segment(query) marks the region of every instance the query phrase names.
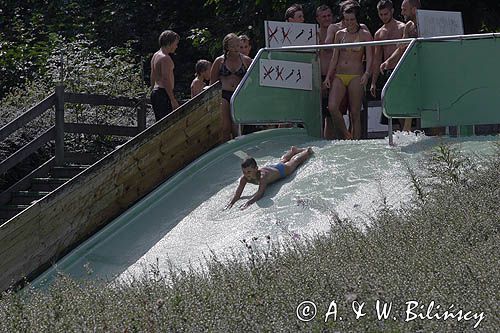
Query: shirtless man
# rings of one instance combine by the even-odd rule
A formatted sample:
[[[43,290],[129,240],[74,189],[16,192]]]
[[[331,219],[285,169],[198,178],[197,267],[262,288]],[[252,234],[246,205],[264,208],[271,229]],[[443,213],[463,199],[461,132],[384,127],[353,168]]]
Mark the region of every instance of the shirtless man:
[[[401,7],[401,12],[407,22],[404,27],[403,34],[402,38],[418,38],[416,15],[417,11],[420,7],[420,0],[403,0]],[[401,58],[408,45],[404,44],[397,47],[390,57],[383,62],[380,66],[380,72],[383,74],[386,70],[395,68],[395,67]],[[407,117],[404,122],[403,131],[410,131],[412,119]]]
[[[259,186],[257,192],[245,203],[240,206],[240,209],[244,209],[260,199],[263,195],[267,186],[268,185],[290,175],[305,161],[313,154],[312,148],[298,148],[293,145],[286,154],[282,156],[278,164],[271,165],[258,168],[256,161],[253,158],[249,157],[244,160],[241,165],[243,174],[240,178],[238,187],[231,201],[226,205],[225,209],[229,209],[239,200],[244,189],[247,183],[251,183]]]
[[[151,89],[152,87],[151,100],[156,121],[159,120],[177,108],[178,108],[179,104],[175,97],[173,92],[174,86],[174,63],[170,55],[176,51],[180,37],[178,34],[170,30],[166,30],[159,35],[159,44],[160,48],[153,56],[151,60]]]
[[[299,4],[294,4],[288,8],[285,13],[285,21],[288,22],[300,23],[304,23],[304,15],[302,6]]]
[[[404,23],[396,20],[393,18],[394,10],[393,4],[391,0],[381,0],[377,5],[378,15],[384,25],[375,33],[374,40],[377,41],[385,40],[400,39],[403,37]],[[379,70],[381,63],[389,58],[393,54],[397,47],[394,43],[393,45],[375,46],[374,50],[373,69],[373,76],[370,91],[373,97],[377,97],[376,88],[377,90],[377,80],[379,76]],[[386,80],[395,66],[386,68],[384,74]]]
[[[326,5],[321,5],[316,10],[316,20],[319,25],[318,44],[325,44],[328,28],[333,24],[333,15],[330,7]],[[328,89],[323,86],[322,93],[322,110],[323,124],[324,128],[323,133],[324,138],[328,140],[334,139],[333,127],[330,114],[328,111]],[[322,83],[326,76],[333,52],[333,49],[324,49],[319,51],[319,56],[320,60]]]
[[[381,0],[377,5],[378,15],[383,24],[381,28],[376,31],[374,38],[375,41],[396,39],[402,38],[405,24],[402,22],[398,21],[393,18],[394,10],[393,4],[391,0]],[[393,54],[397,47],[396,43],[391,45],[375,46],[374,48],[373,71],[372,81],[370,89],[371,95],[375,98],[377,98],[377,86],[379,75],[379,68],[382,62],[388,59]],[[394,67],[386,69],[381,77],[382,86],[387,81],[394,68]],[[382,113],[381,115],[380,123],[387,125],[389,120]],[[400,126],[401,130],[403,127],[403,121],[401,121]]]

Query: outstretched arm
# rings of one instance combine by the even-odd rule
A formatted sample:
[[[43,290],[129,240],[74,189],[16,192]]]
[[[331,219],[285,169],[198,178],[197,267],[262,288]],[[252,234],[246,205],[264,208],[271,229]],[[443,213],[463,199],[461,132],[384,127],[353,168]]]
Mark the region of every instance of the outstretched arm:
[[[229,209],[233,206],[235,202],[239,200],[244,189],[247,183],[246,179],[242,176],[240,179],[238,187],[231,201],[225,207],[225,209]]]
[[[245,209],[252,204],[259,200],[263,195],[265,191],[267,184],[261,180],[258,190],[246,203],[240,206],[240,209]]]
[[[383,73],[386,69],[395,67],[403,55],[405,51],[408,46],[407,44],[402,44],[397,48],[389,58],[380,65],[380,72]],[[409,33],[409,24],[406,24],[403,31],[403,35],[402,38],[404,39],[409,38],[410,34]]]

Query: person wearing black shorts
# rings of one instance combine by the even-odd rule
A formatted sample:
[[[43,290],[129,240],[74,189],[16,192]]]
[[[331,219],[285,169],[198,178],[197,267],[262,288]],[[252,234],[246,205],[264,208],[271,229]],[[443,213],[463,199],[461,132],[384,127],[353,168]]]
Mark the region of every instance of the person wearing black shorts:
[[[164,117],[177,108],[179,104],[176,99],[173,92],[174,86],[174,63],[169,54],[174,53],[177,48],[179,40],[179,35],[171,30],[165,30],[159,37],[159,44],[160,48],[153,56],[151,60],[151,85],[152,89],[151,97],[151,101],[156,121],[157,121]]]

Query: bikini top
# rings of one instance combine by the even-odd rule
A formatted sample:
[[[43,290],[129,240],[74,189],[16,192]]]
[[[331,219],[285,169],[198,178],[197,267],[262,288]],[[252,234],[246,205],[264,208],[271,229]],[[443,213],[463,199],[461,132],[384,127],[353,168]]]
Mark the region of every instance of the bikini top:
[[[358,27],[358,28],[356,32],[355,31],[356,36],[355,40],[348,43],[356,43],[360,42],[360,36],[359,32],[361,28],[359,24]],[[346,51],[359,52],[363,50],[363,47],[361,46],[357,47],[353,47],[345,48]],[[346,33],[343,36],[340,42],[341,43],[347,43],[345,40],[348,33],[346,29]]]
[[[247,71],[247,70],[243,62],[241,55],[240,54],[241,65],[239,69],[237,71],[233,72],[226,66],[226,61],[225,57],[224,60],[221,66],[219,71],[219,75],[224,77],[232,75],[235,75],[241,78],[243,78]]]

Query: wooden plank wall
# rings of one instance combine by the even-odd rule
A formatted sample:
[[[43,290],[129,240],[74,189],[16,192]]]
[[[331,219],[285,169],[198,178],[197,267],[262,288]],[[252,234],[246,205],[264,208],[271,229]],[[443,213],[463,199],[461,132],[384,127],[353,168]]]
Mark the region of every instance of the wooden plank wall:
[[[37,202],[20,214],[0,226],[0,290],[4,290],[26,278],[33,278],[104,226],[176,172],[204,153],[221,143],[220,84],[216,84],[169,115],[43,199]]]

